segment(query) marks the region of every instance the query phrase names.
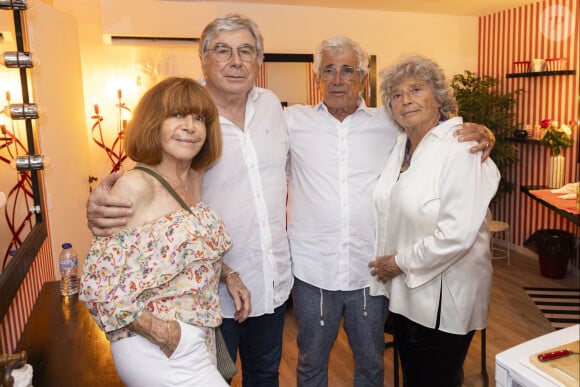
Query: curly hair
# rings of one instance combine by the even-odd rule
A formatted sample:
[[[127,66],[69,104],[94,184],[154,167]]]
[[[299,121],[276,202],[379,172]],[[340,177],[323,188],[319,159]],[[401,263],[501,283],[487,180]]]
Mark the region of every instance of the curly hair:
[[[394,64],[380,72],[380,90],[382,94],[382,99],[383,105],[388,114],[392,117],[391,98],[393,88],[409,77],[416,78],[429,84],[434,93],[435,99],[439,102],[441,106],[439,110],[442,117],[446,119],[456,115],[458,111],[458,106],[454,96],[454,92],[447,80],[442,69],[437,63],[432,60],[422,56],[414,55],[406,58]]]

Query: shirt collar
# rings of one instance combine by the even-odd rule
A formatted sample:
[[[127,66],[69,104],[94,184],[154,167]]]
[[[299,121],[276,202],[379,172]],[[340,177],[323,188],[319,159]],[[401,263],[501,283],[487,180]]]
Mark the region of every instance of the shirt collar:
[[[435,136],[438,138],[442,138],[446,136],[450,131],[456,131],[457,127],[462,125],[463,121],[462,117],[452,117],[452,118],[442,121],[428,133]]]
[[[265,89],[257,87],[253,87],[249,92],[247,97],[253,101],[256,101],[259,97],[260,95],[264,93]]]

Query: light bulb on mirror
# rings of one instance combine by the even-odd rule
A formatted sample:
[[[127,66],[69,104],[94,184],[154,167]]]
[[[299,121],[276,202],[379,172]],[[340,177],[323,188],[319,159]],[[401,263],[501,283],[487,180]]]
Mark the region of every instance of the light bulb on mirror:
[[[9,10],[26,10],[27,8],[27,0],[0,0],[0,9]]]
[[[19,52],[13,51],[9,52],[4,52],[3,56],[3,60],[4,64],[7,68],[30,68],[34,67],[37,63],[33,58],[31,53],[26,51],[21,51]]]
[[[18,156],[10,162],[10,166],[14,169],[20,172],[24,171],[41,170],[48,168],[50,165],[50,161],[49,157],[42,155],[21,155],[23,156]]]
[[[39,118],[39,109],[35,103],[18,103],[16,104],[10,104],[4,108],[4,114],[8,116],[13,120],[30,119],[35,119]]]

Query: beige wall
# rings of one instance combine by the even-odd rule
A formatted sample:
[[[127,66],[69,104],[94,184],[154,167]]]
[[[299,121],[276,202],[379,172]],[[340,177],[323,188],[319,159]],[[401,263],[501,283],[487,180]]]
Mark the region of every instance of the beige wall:
[[[81,67],[77,21],[70,15],[40,2],[27,11],[29,49],[38,60],[38,65],[32,69],[32,92],[40,110],[37,126],[41,153],[50,157],[50,163],[43,173],[46,190],[46,207],[56,278],[60,278],[58,271],[57,259],[63,242],[71,242],[81,257],[81,263],[90,243],[91,237],[86,225],[85,206],[89,186],[87,182],[89,169],[88,142],[84,114],[83,85]],[[63,75],[53,74],[60,71]]]
[[[451,75],[467,69],[475,70],[477,63],[477,17],[466,17],[420,14],[346,10],[325,8],[257,5],[248,3],[163,1],[149,0],[52,0],[53,7],[72,16],[77,22],[79,36],[84,94],[84,111],[80,114],[85,117],[90,165],[80,164],[80,168],[89,168],[81,175],[102,178],[109,173],[111,166],[103,151],[93,143],[90,132],[93,122],[90,118],[93,113],[93,99],[97,99],[104,117],[103,126],[112,140],[117,125],[115,105],[118,87],[122,89],[126,104],[132,108],[144,90],[157,81],[169,75],[182,75],[197,78],[202,76],[196,46],[186,45],[137,47],[104,43],[103,36],[107,34],[199,37],[204,26],[215,17],[234,11],[243,13],[256,21],[263,32],[267,52],[311,53],[322,39],[339,34],[347,35],[358,41],[371,53],[377,55],[377,68],[381,69],[405,53],[418,52],[436,59]],[[89,186],[79,191],[75,210],[82,212]],[[68,225],[51,222],[52,231],[58,235],[69,235]],[[57,184],[49,186],[48,198],[67,194]],[[41,143],[46,144],[60,134],[41,131]],[[50,217],[59,217],[65,209],[55,208]],[[71,162],[68,168],[79,168],[79,164]],[[67,77],[64,73],[54,75],[55,79]],[[87,251],[79,248],[81,256]],[[83,222],[78,227],[86,227]]]
[[[468,17],[334,9],[329,8],[259,5],[249,3],[164,1],[150,0],[53,0],[54,6],[72,15],[78,20],[81,48],[87,118],[92,114],[92,100],[97,97],[105,118],[104,125],[110,127],[116,125],[114,108],[106,108],[115,103],[117,85],[121,85],[128,106],[134,106],[144,89],[167,75],[185,75],[197,78],[202,76],[197,55],[197,45],[139,47],[103,44],[103,34],[131,35],[199,37],[204,26],[212,19],[230,12],[240,12],[254,19],[262,29],[267,52],[311,53],[322,39],[339,34],[345,34],[360,42],[370,53],[377,55],[377,68],[381,69],[404,53],[417,52],[433,57],[451,74],[475,69],[477,62],[477,17]],[[100,178],[108,174],[110,167],[100,148],[91,143],[91,174]],[[89,130],[92,125],[90,119],[87,123]]]
[[[402,54],[408,52],[420,52],[437,60],[453,73],[462,71],[466,68],[474,69],[477,62],[477,17],[448,16],[427,14],[363,11],[327,8],[245,4],[214,1],[210,2],[157,1],[137,0],[102,0],[102,28],[105,33],[130,34],[156,34],[182,36],[199,36],[204,26],[213,18],[231,12],[240,12],[255,20],[263,33],[267,52],[311,52],[322,39],[339,34],[347,35],[359,42],[370,52],[377,55],[378,67],[382,68]]]

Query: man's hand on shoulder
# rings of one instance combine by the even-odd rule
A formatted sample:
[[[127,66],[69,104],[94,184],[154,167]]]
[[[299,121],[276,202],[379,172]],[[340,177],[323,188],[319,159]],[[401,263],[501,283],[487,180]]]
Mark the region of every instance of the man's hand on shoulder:
[[[102,180],[92,193],[89,198],[86,205],[88,226],[95,236],[109,236],[127,223],[127,217],[133,214],[131,201],[123,198],[117,197],[111,194],[111,189],[117,180],[122,176],[122,172],[115,172]]]
[[[455,132],[460,142],[467,141],[476,141],[479,143],[469,149],[473,153],[482,152],[482,162],[488,158],[495,144],[495,137],[491,131],[484,125],[469,122],[463,124],[463,127]]]

